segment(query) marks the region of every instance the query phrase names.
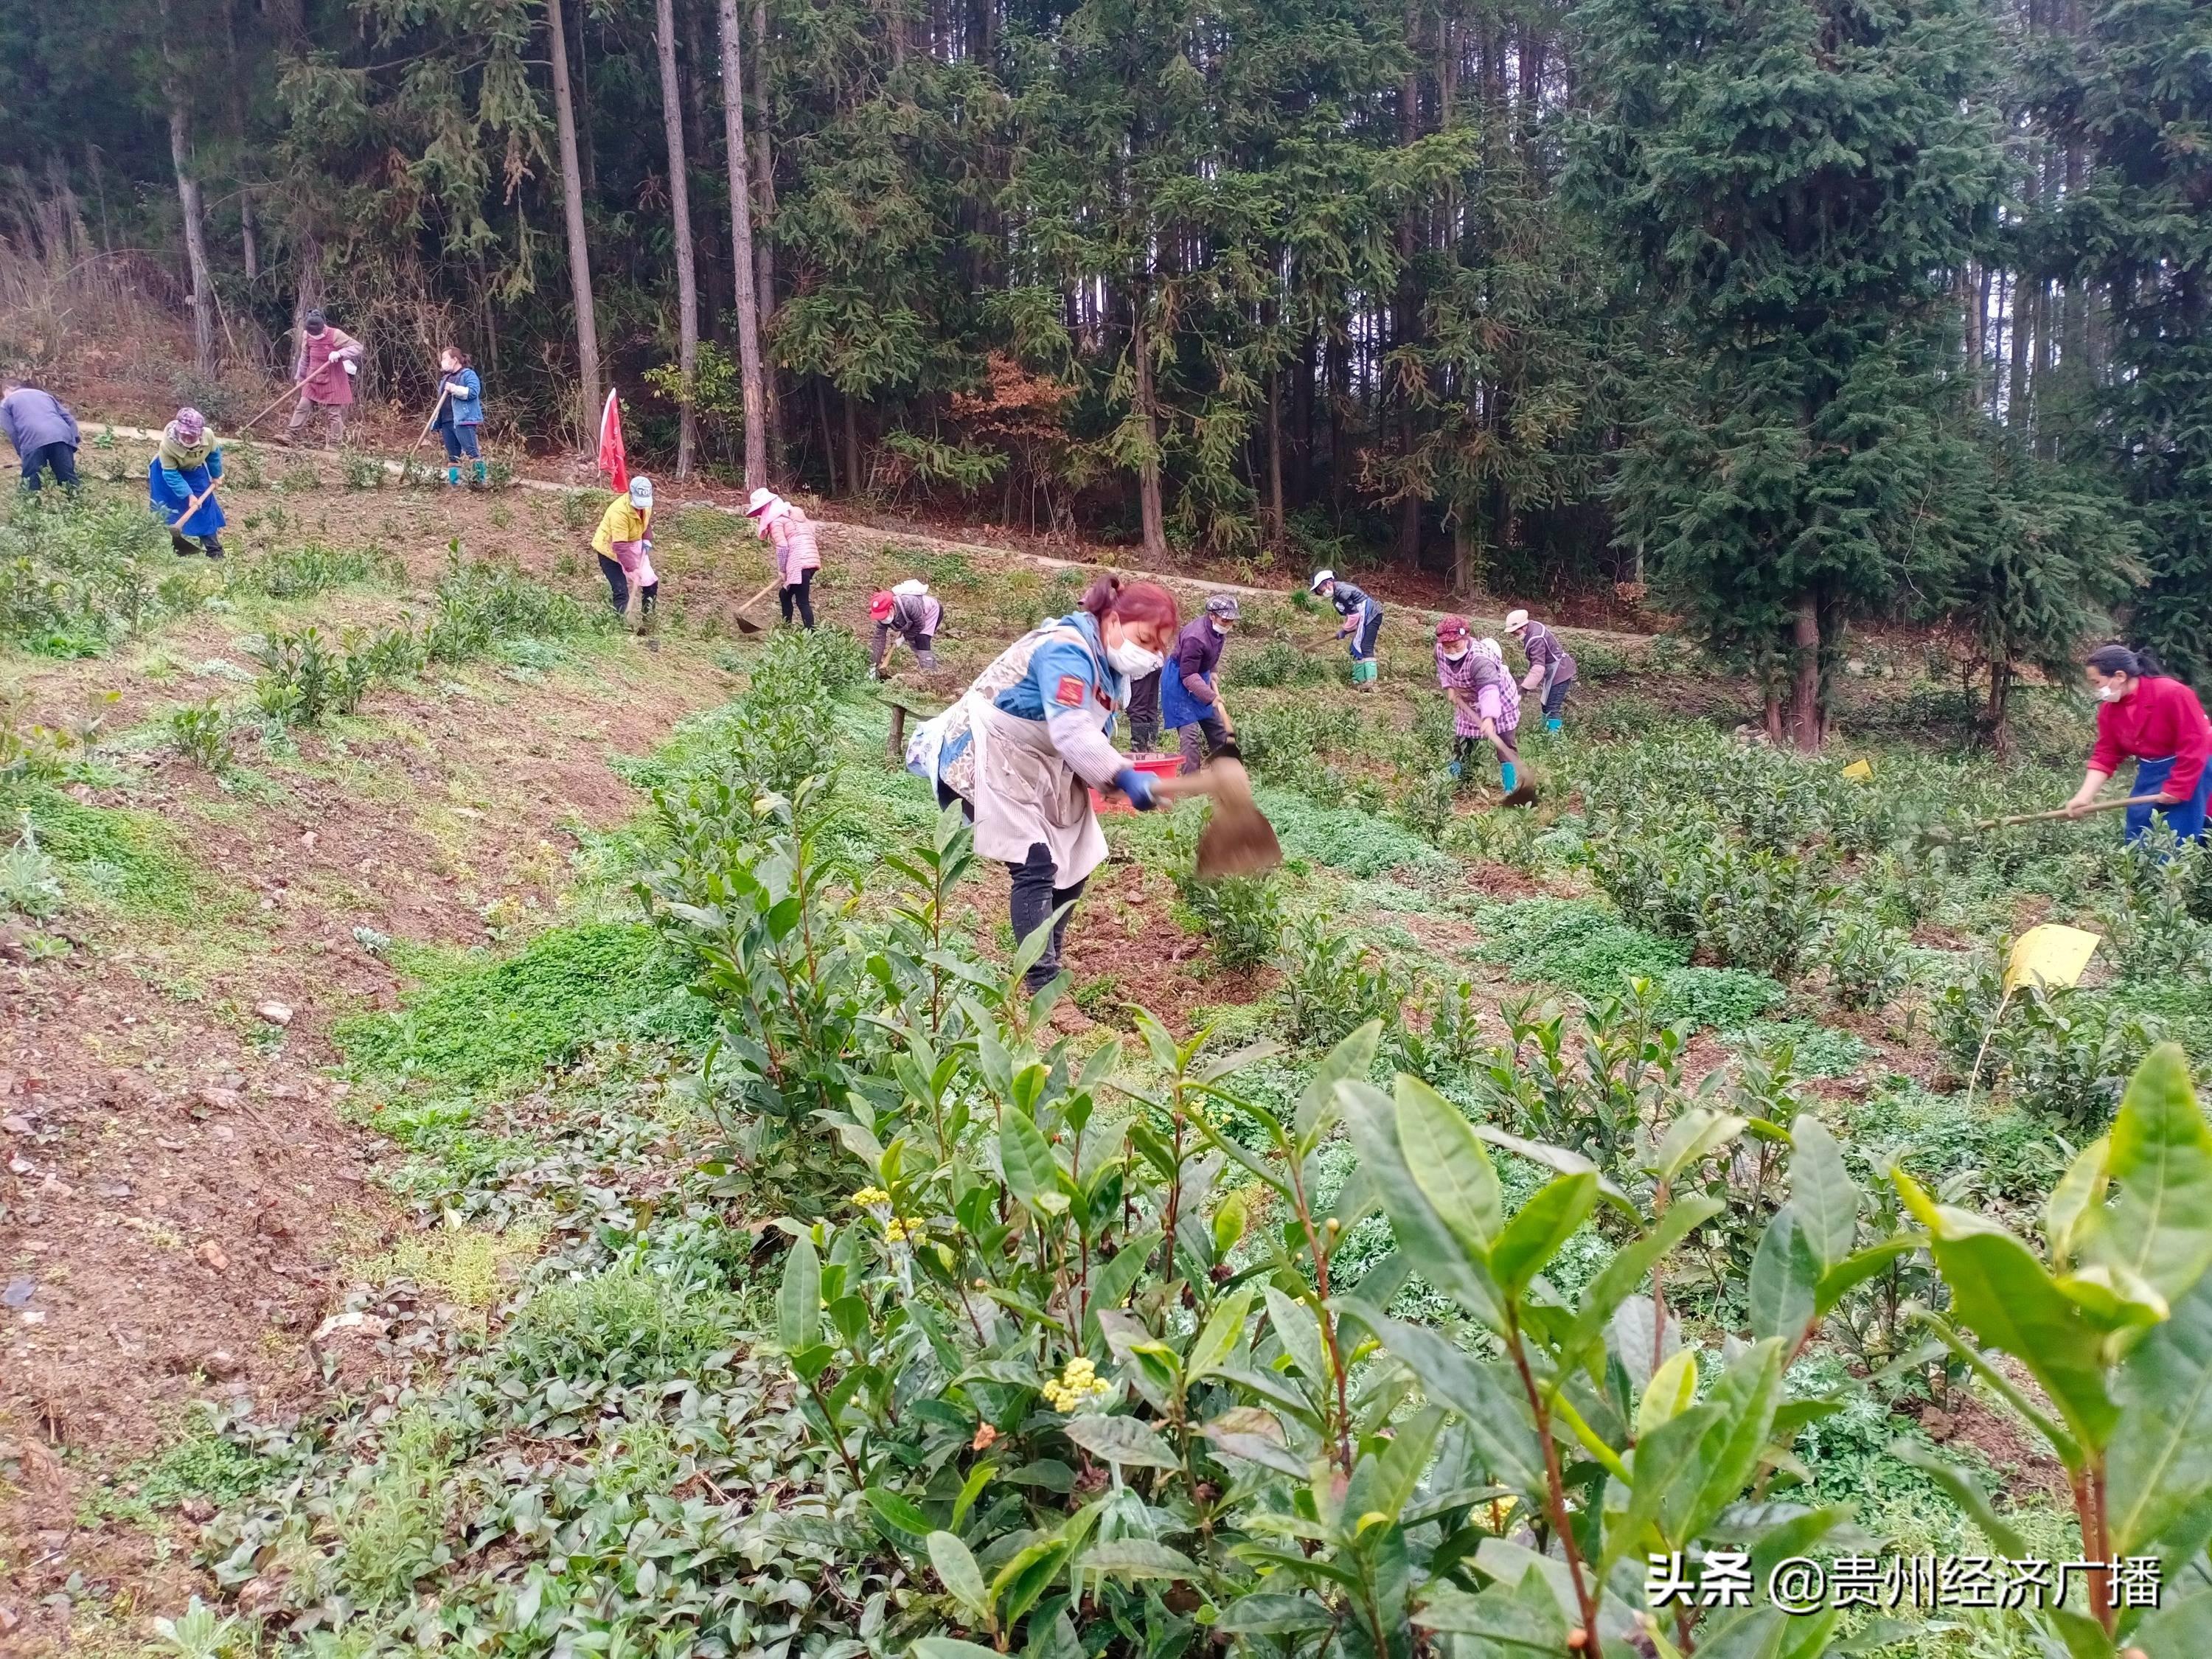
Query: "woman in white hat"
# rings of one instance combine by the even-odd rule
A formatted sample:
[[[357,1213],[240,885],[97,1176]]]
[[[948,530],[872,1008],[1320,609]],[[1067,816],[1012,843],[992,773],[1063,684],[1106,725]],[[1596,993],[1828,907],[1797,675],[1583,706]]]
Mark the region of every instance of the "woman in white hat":
[[[774,546],[781,617],[787,623],[793,620],[794,610],[804,629],[812,630],[816,624],[811,598],[811,582],[821,562],[817,529],[812,520],[799,508],[772,490],[762,487],[752,491],[746,511],[758,524],[758,533]]]
[[[1577,677],[1577,663],[1558,635],[1543,624],[1533,621],[1525,609],[1510,610],[1505,620],[1505,630],[1521,641],[1530,666],[1521,688],[1539,695],[1548,734],[1557,734],[1563,729],[1561,715],[1567,692]]]
[[[1335,637],[1346,641],[1352,665],[1352,682],[1355,688],[1363,690],[1375,684],[1377,673],[1376,641],[1383,616],[1382,605],[1354,585],[1337,579],[1333,570],[1323,568],[1314,573],[1310,583],[1311,592],[1328,600],[1345,620]]]

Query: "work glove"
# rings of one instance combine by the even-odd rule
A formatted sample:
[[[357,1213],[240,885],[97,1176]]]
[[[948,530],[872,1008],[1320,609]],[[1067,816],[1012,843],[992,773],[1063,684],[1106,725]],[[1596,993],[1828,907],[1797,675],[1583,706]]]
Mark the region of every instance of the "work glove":
[[[1138,811],[1150,811],[1157,805],[1152,775],[1131,767],[1122,769],[1115,775],[1114,782]]]

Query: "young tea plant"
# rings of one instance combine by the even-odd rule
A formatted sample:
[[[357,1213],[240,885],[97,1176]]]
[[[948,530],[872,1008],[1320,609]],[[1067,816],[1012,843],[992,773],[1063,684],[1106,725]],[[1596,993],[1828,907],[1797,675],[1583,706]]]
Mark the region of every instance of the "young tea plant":
[[[219,775],[228,770],[234,758],[235,736],[230,715],[217,701],[211,698],[204,703],[180,705],[169,710],[167,723],[170,743],[179,754],[209,773]]]

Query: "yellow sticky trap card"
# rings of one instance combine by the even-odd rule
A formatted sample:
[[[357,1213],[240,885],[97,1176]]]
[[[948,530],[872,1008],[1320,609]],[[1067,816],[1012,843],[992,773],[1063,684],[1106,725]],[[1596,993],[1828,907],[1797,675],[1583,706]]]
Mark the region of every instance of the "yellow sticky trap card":
[[[1842,777],[1860,781],[1870,781],[1874,775],[1870,762],[1864,757],[1852,762],[1843,768],[1840,774]]]
[[[2003,979],[2003,988],[2008,994],[2032,982],[2050,989],[2075,986],[2101,940],[2097,934],[2060,924],[2043,924],[2029,929],[2014,943]]]

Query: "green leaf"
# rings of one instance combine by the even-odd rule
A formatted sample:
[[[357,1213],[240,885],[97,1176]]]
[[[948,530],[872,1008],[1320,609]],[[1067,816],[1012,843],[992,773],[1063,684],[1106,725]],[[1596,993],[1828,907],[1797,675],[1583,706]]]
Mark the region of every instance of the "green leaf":
[[[1227,1606],[1213,1629],[1221,1633],[1247,1636],[1299,1634],[1331,1628],[1337,1622],[1334,1615],[1320,1601],[1306,1596],[1261,1592],[1242,1596]]]
[[[1105,1540],[1094,1545],[1073,1563],[1079,1569],[1134,1579],[1147,1578],[1186,1579],[1200,1576],[1196,1564],[1179,1551],[1152,1540],[1134,1537]]]
[[[1792,1153],[1789,1175],[1791,1206],[1796,1213],[1796,1231],[1805,1239],[1821,1273],[1833,1267],[1851,1254],[1863,1196],[1847,1171],[1840,1148],[1826,1127],[1808,1114],[1802,1114],[1791,1123]]]
[[[1402,1073],[1396,1078],[1395,1116],[1401,1146],[1413,1178],[1440,1220],[1469,1253],[1486,1255],[1498,1235],[1503,1220],[1498,1182],[1486,1150],[1458,1109],[1427,1085]]]
[[[1070,1205],[1057,1161],[1042,1132],[1027,1115],[1011,1104],[1003,1109],[999,1146],[1002,1169],[1010,1191],[1026,1210],[1041,1219],[1065,1212]]]
[[[996,1474],[998,1466],[993,1461],[986,1460],[977,1463],[969,1471],[955,1501],[951,1519],[951,1527],[956,1533],[961,1528],[975,1502]]]
[[[1099,1459],[1120,1465],[1176,1469],[1181,1463],[1164,1439],[1147,1425],[1131,1416],[1084,1415],[1069,1419],[1063,1431],[1070,1440]]]
[[[2164,1043],[2155,1047],[2135,1073],[2110,1132],[2106,1171],[2119,1190],[2114,1203],[2085,1218],[2080,1238],[2085,1259],[2126,1268],[2172,1302],[2195,1284],[2212,1262],[2212,1133],[2198,1109],[2185,1054],[2178,1044]]]
[[[1583,1294],[1566,1345],[1571,1352],[1579,1353],[1601,1338],[1606,1325],[1621,1303],[1645,1283],[1654,1266],[1686,1235],[1726,1209],[1723,1200],[1698,1194],[1674,1202],[1650,1231],[1621,1246]]]
[[[1439,1218],[1413,1177],[1398,1138],[1396,1106],[1390,1097],[1365,1082],[1347,1080],[1336,1085],[1345,1119],[1364,1172],[1389,1219],[1400,1249],[1420,1264],[1424,1277],[1439,1290],[1458,1300],[1467,1311],[1496,1329],[1504,1324],[1496,1290],[1484,1262],[1468,1254]]]
[[[1491,1273],[1508,1297],[1518,1297],[1582,1226],[1596,1202],[1599,1183],[1594,1172],[1559,1176],[1535,1193],[1503,1230],[1491,1254]]]
[[[2062,1265],[2073,1260],[2082,1221],[2102,1209],[2107,1194],[2110,1138],[2106,1135],[2080,1152],[2046,1200],[2042,1214],[2042,1224],[2052,1262]]]
[[[1253,1289],[1248,1285],[1218,1304],[1193,1345],[1184,1363],[1186,1382],[1194,1382],[1212,1374],[1230,1359],[1243,1332],[1253,1299]]]
[[[1566,1651],[1568,1628],[1549,1589],[1537,1577],[1534,1595],[1525,1593],[1531,1580],[1525,1577],[1518,1588],[1495,1585],[1476,1595],[1449,1588],[1436,1590],[1411,1616],[1414,1626],[1442,1633],[1478,1638],[1473,1650],[1482,1655],[1524,1653],[1552,1658]]]
[[[1636,1413],[1635,1431],[1639,1441],[1688,1409],[1695,1399],[1699,1377],[1694,1350],[1680,1349],[1656,1371],[1644,1390]]]
[[[966,1545],[952,1533],[940,1530],[931,1532],[927,1541],[931,1564],[948,1593],[979,1623],[990,1624],[991,1607],[989,1594],[976,1560]]]
[[[1778,1337],[1796,1345],[1815,1316],[1820,1267],[1812,1246],[1799,1226],[1794,1199],[1778,1210],[1762,1236],[1753,1261],[1747,1286],[1749,1324],[1755,1339]]]
[[[1653,1174],[1660,1182],[1671,1182],[1687,1167],[1736,1138],[1746,1127],[1746,1119],[1694,1107],[1678,1116],[1670,1126],[1653,1160]]]
[[[1917,1250],[1923,1241],[1915,1236],[1901,1236],[1882,1241],[1855,1252],[1822,1274],[1815,1291],[1815,1312],[1824,1317],[1854,1286],[1887,1270],[1893,1260]]]
[[[1925,1474],[1946,1492],[2002,1556],[2019,1560],[2033,1554],[2019,1532],[1997,1515],[1989,1496],[1976,1476],[1917,1442],[1899,1438],[1890,1444],[1890,1454]],[[2118,1548],[2118,1534],[2115,1533],[2115,1545]]]
[[[1364,1079],[1370,1072],[1380,1038],[1381,1021],[1372,1019],[1346,1036],[1322,1059],[1299,1097],[1295,1121],[1300,1139],[1313,1134],[1325,1116],[1339,1109],[1336,1085],[1347,1079]]]
[[[802,1233],[790,1246],[776,1299],[778,1344],[787,1355],[813,1347],[819,1342],[821,1332],[820,1261],[811,1237]]]
[[[1394,1437],[1378,1452],[1362,1456],[1356,1464],[1347,1486],[1343,1510],[1347,1530],[1358,1530],[1365,1516],[1379,1513],[1389,1524],[1397,1524],[1407,1504],[1410,1502],[1428,1465],[1446,1413],[1442,1405],[1431,1405],[1395,1425]]]
[[[1953,1292],[1956,1314],[1986,1345],[2017,1358],[2037,1379],[2078,1441],[2090,1449],[2102,1449],[2117,1423],[2117,1410],[2106,1389],[2100,1334],[2022,1243],[1990,1222],[1953,1206],[1938,1206],[1901,1170],[1892,1176],[1908,1208],[1930,1233],[1930,1251]]]
[[[1120,1308],[1141,1279],[1158,1250],[1162,1236],[1157,1228],[1123,1241],[1114,1259],[1094,1269],[1085,1309],[1086,1341],[1097,1330],[1099,1312]]]
[[[913,1643],[910,1650],[913,1659],[1006,1659],[993,1649],[957,1638],[938,1637],[921,1638]]]
[[[915,1551],[924,1548],[928,1535],[938,1528],[926,1513],[903,1496],[884,1488],[869,1487],[863,1492],[862,1499],[891,1542]]]
[[[2117,1376],[2113,1392],[2121,1413],[2108,1449],[2106,1514],[2115,1554],[2145,1553],[2212,1491],[2212,1274],[2201,1278],[2172,1309],[2172,1316],[2142,1340]]]
[[[1478,1137],[1562,1175],[1597,1174],[1596,1166],[1589,1158],[1571,1150],[1518,1136],[1486,1122],[1470,1125]],[[1635,1204],[1616,1183],[1600,1174],[1598,1177],[1600,1195],[1628,1219],[1641,1222],[1642,1215]]]
[[[1503,1483],[1526,1495],[1543,1490],[1542,1451],[1524,1395],[1492,1364],[1475,1359],[1433,1328],[1404,1323],[1355,1305],[1348,1307],[1381,1340],[1385,1349],[1412,1370],[1427,1400],[1446,1406],[1462,1419],[1484,1466]]]
[[[1000,1623],[1010,1628],[1024,1618],[1051,1583],[1072,1549],[1068,1540],[1051,1537],[1029,1544],[1006,1560],[995,1574],[988,1589],[993,1605],[1000,1609]]]
[[[1334,1385],[1318,1322],[1312,1310],[1269,1284],[1262,1290],[1273,1331],[1310,1389],[1326,1390]]]

